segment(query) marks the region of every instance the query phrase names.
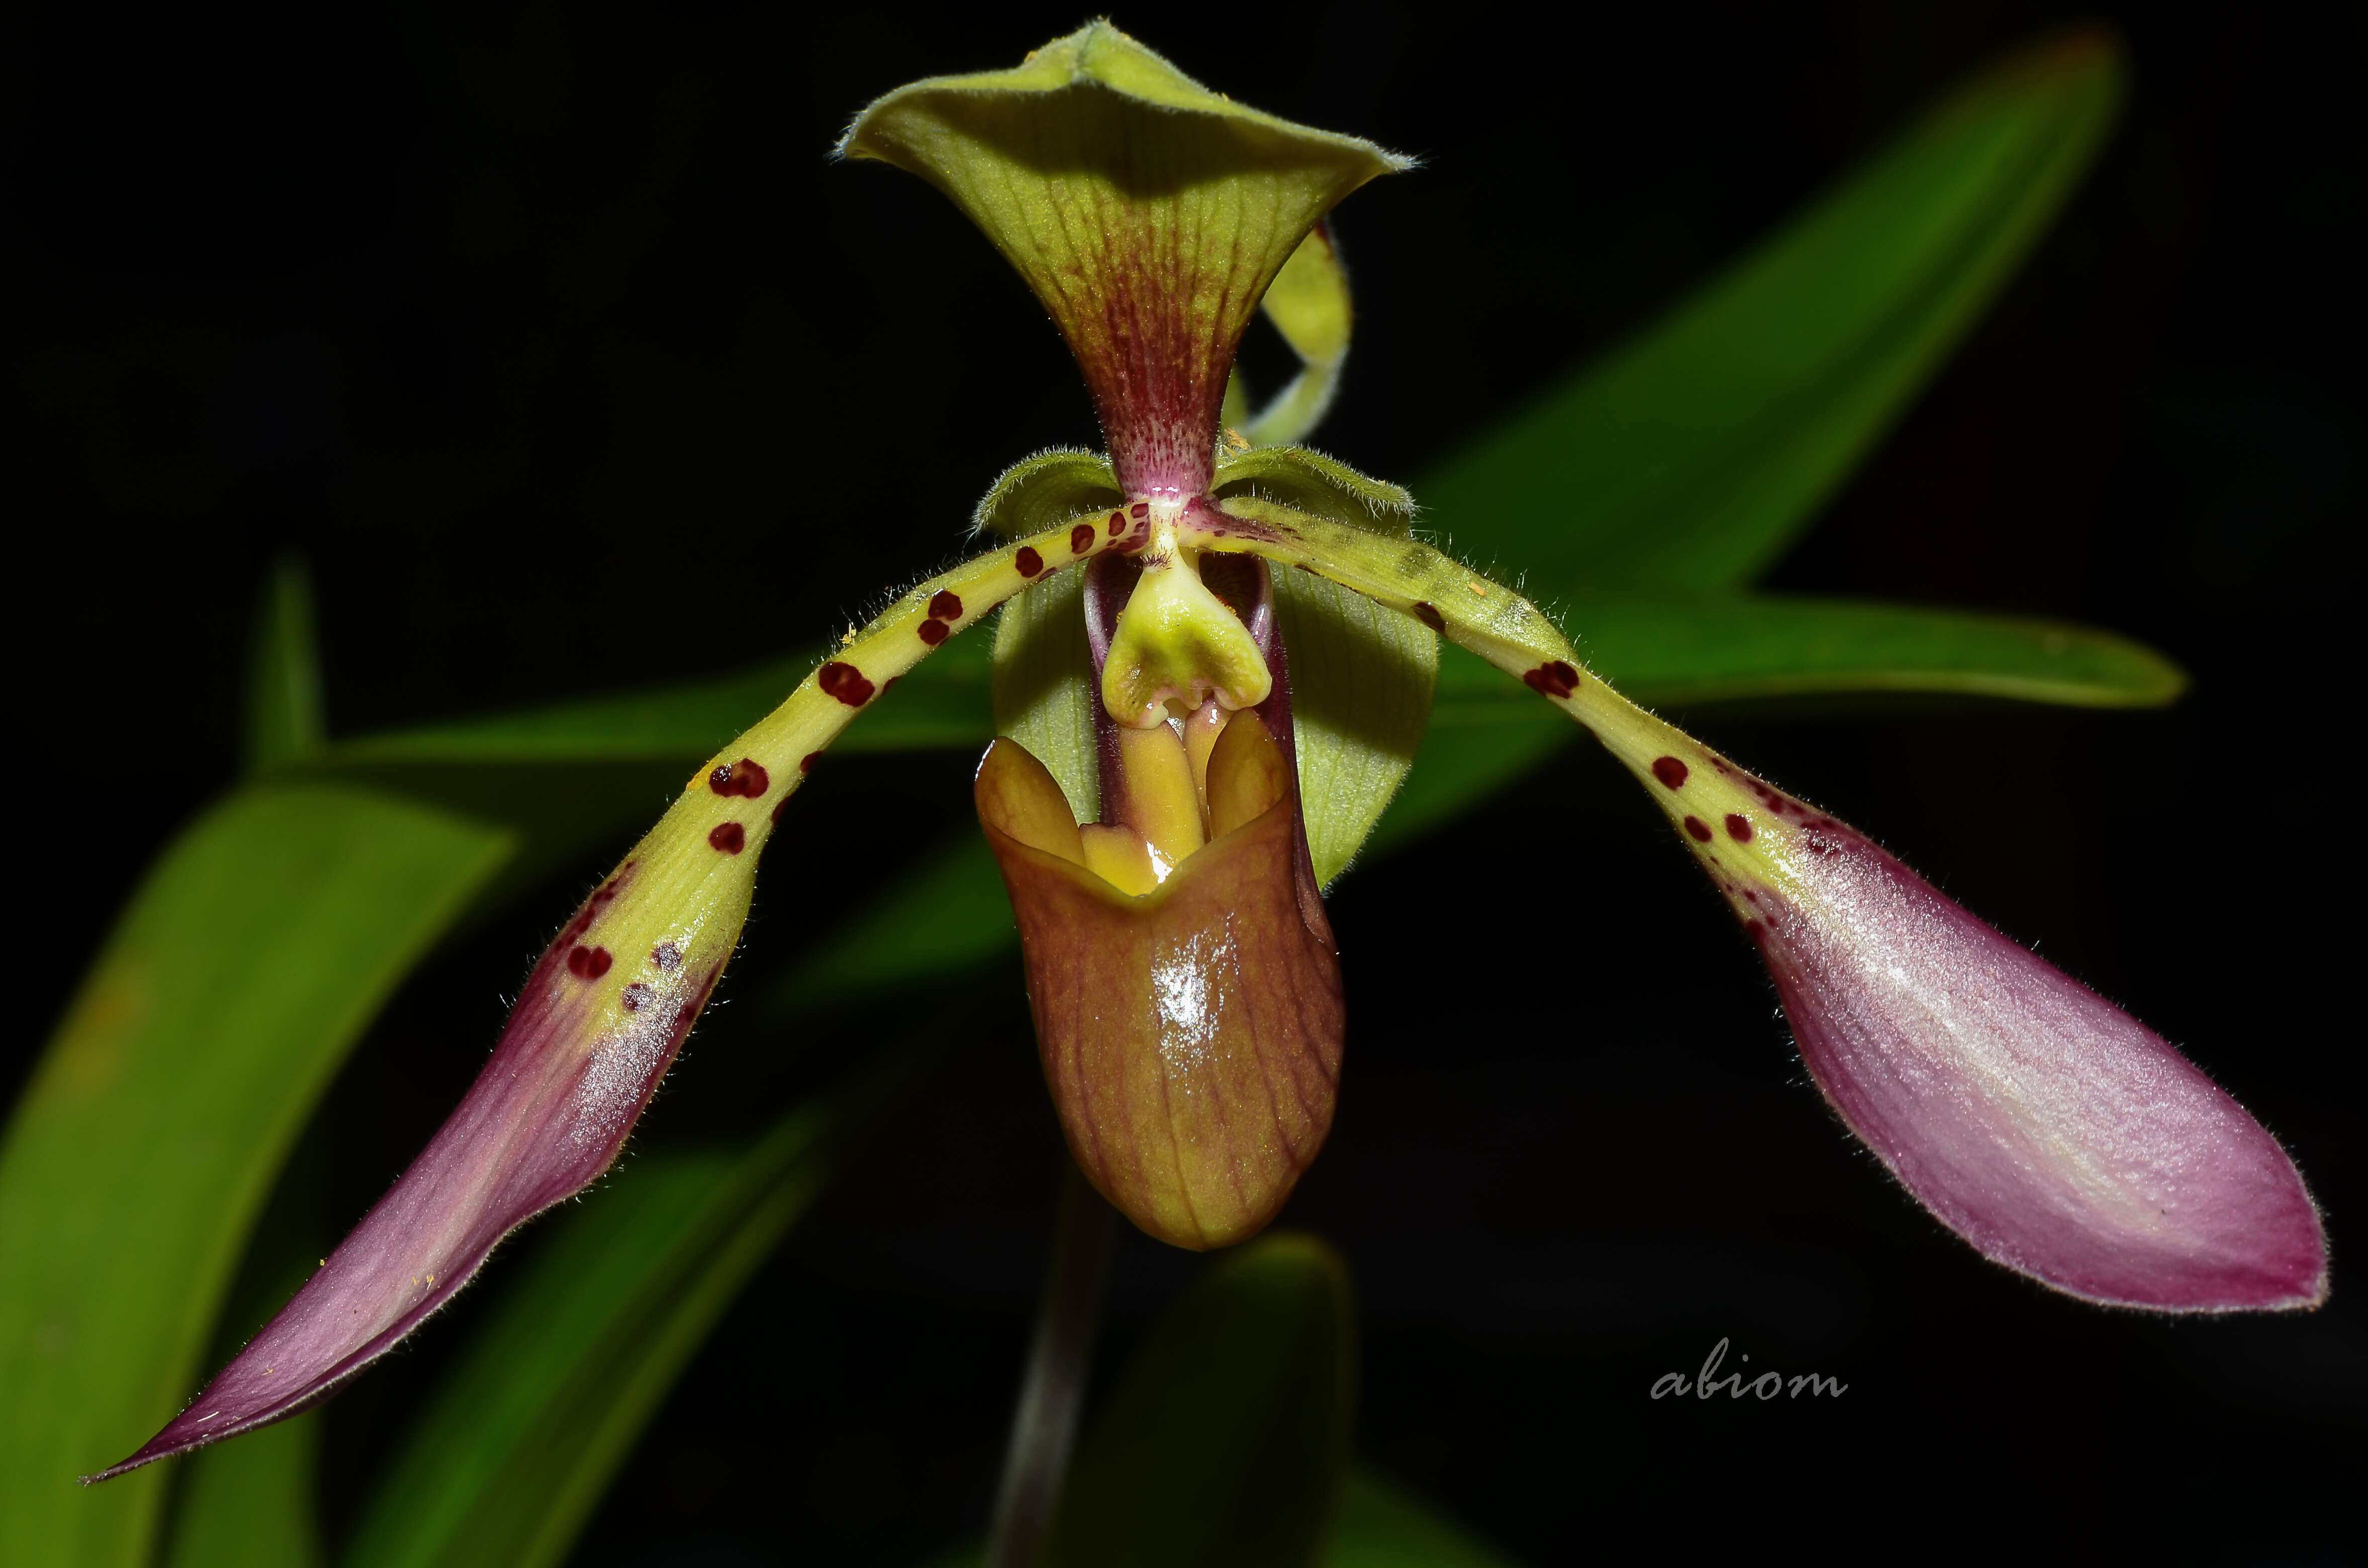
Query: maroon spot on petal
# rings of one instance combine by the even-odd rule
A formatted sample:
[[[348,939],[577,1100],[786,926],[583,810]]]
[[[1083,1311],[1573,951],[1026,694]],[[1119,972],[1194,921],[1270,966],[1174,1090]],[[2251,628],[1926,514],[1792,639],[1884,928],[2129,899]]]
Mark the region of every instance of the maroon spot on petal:
[[[1115,511],[1110,516],[1108,527],[1110,537],[1115,539],[1124,532],[1127,525],[1124,515]]]
[[[1738,813],[1727,813],[1725,818],[1725,824],[1728,835],[1738,844],[1750,842],[1753,836],[1753,829],[1748,819]]]
[[[1683,819],[1683,824],[1686,832],[1699,843],[1708,843],[1713,835],[1709,825],[1697,817],[1690,815]]]
[[[737,855],[744,850],[746,839],[745,830],[738,822],[725,822],[713,828],[707,838],[712,847],[725,854]]]
[[[1139,519],[1146,517],[1148,513],[1148,504],[1144,502],[1139,502],[1133,505],[1129,509],[1132,517]]]
[[[1070,536],[1070,546],[1073,555],[1083,554],[1090,549],[1096,538],[1095,529],[1091,524],[1081,523],[1073,527]],[[1118,520],[1114,515],[1113,521]]]
[[[833,661],[823,665],[818,673],[817,680],[821,689],[850,707],[861,707],[874,693],[874,685],[853,665],[839,661]]]
[[[776,824],[780,822],[792,797],[791,793],[785,792],[770,812],[768,820]]]
[[[922,622],[917,629],[917,636],[927,645],[934,647],[943,642],[951,635],[951,629],[946,622],[935,619]]]
[[[933,618],[948,620],[960,619],[963,611],[962,600],[951,590],[939,590],[932,597],[928,606],[928,612]]]
[[[1755,904],[1759,902],[1759,896],[1756,891],[1746,889],[1742,894],[1747,901]]]
[[[650,962],[663,972],[670,972],[677,969],[682,961],[681,949],[673,941],[662,941],[653,948],[650,954]]]
[[[1550,662],[1522,675],[1523,682],[1541,694],[1558,699],[1569,697],[1575,689],[1578,679],[1578,671],[1566,662],[1558,660]]]
[[[1043,571],[1043,562],[1041,554],[1031,547],[1022,545],[1015,554],[1014,564],[1021,576],[1031,579]]]
[[[1444,619],[1432,604],[1427,601],[1415,601],[1411,607],[1412,613],[1417,619],[1435,632],[1444,631]]]
[[[636,982],[627,985],[620,994],[620,1001],[627,1012],[637,1012],[649,1002],[654,994],[651,987],[644,983]]]
[[[568,968],[572,973],[587,980],[597,979],[607,972],[613,962],[612,956],[605,948],[577,946],[569,952]]]
[[[804,754],[800,762],[799,768],[802,775],[811,773],[820,756],[819,752]]]
[[[769,787],[769,772],[752,759],[745,757],[736,762],[721,765],[710,774],[709,786],[715,794],[725,797],[741,796],[752,799],[761,798]]]
[[[1665,756],[1656,759],[1652,765],[1652,771],[1656,778],[1668,789],[1675,790],[1683,787],[1689,776],[1689,770],[1685,763],[1672,756]]]

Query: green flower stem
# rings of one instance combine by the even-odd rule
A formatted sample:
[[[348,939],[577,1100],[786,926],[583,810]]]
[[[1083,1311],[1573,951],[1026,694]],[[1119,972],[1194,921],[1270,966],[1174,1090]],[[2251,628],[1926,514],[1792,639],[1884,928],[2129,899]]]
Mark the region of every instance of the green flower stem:
[[[1086,1181],[1074,1163],[1066,1161],[1054,1243],[1044,1297],[1015,1414],[989,1540],[986,1568],[1030,1568],[1059,1502],[1080,1415],[1113,1231],[1111,1209]]]

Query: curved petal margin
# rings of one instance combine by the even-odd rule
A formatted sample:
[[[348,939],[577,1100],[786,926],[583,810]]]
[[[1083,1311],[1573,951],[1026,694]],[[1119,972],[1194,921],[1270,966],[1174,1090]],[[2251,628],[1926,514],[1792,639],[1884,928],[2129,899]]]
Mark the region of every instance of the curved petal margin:
[[[1691,745],[1694,767],[1674,755],[1653,759],[1650,785],[1761,951],[1810,1072],[1832,1108],[1920,1203],[1988,1258],[2084,1301],[2160,1311],[2198,1312],[2316,1307],[2328,1291],[2321,1220],[2291,1158],[2253,1117],[2150,1028],[1959,906],[1866,836]]]
[[[1319,900],[1303,894],[1301,837],[1288,760],[1252,712],[1229,723],[1208,764],[1212,839],[1151,893],[1131,898],[1085,867],[1076,846],[1078,832],[1052,776],[1017,743],[999,739],[983,759],[974,788],[982,824],[998,859],[1019,923],[1042,1064],[1077,1165],[1110,1202],[1152,1236],[1196,1251],[1244,1241],[1270,1221],[1327,1135],[1337,1095],[1345,1014],[1338,959]]]
[[[93,1483],[272,1423],[318,1403],[401,1341],[461,1289],[511,1230],[596,1181],[614,1160],[682,1044],[728,960],[748,904],[748,868],[721,855],[715,869],[632,859],[591,894],[535,966],[486,1066],[436,1136],[303,1287],[183,1412],[130,1457],[86,1479]]]

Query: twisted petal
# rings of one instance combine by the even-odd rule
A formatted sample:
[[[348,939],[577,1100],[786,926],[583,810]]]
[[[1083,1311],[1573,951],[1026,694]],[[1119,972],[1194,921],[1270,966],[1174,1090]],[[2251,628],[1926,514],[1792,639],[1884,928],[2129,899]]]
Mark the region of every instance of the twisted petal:
[[[1179,1246],[1203,1250],[1245,1239],[1269,1222],[1321,1146],[1333,1117],[1345,1017],[1336,949],[1304,861],[1289,761],[1251,711],[1228,723],[1208,762],[1211,840],[1149,894],[1130,898],[1086,868],[1074,819],[1053,778],[1016,742],[998,740],[983,759],[974,788],[981,822],[1001,867],[1019,924],[1042,1062],[1070,1148],[1081,1169],[1111,1203],[1149,1233]]]
[[[2260,1125],[2154,1032],[1953,903],[1862,835],[1752,777],[1594,679],[1551,621],[1516,593],[1422,545],[1360,525],[1244,496],[1224,501],[1226,533],[1187,534],[1186,543],[1305,566],[1433,627],[1516,676],[1587,727],[1646,788],[1759,946],[1811,1071],[1829,1102],[1918,1201],[1989,1258],[2081,1299],[2175,1312],[2314,1307],[2328,1290],[2320,1219],[2290,1158]]]
[[[610,1165],[682,1042],[728,960],[748,904],[753,857],[719,855],[661,829],[586,900],[537,963],[484,1072],[435,1138],[292,1300],[180,1415],[140,1449],[94,1480],[273,1422],[313,1403],[389,1350],[463,1286],[507,1233],[540,1211],[584,1188]]]
[[[907,590],[861,631],[849,635],[780,707],[689,779],[674,805],[613,875],[591,894],[536,964],[486,1067],[436,1137],[306,1285],[181,1415],[131,1457],[91,1479],[97,1480],[280,1419],[320,1399],[391,1348],[461,1288],[504,1235],[542,1210],[586,1187],[615,1158],[719,979],[746,918],[757,859],[789,801],[825,746],[902,674],[996,607],[1065,566],[1122,544],[1118,529],[1068,525],[1013,540]]]

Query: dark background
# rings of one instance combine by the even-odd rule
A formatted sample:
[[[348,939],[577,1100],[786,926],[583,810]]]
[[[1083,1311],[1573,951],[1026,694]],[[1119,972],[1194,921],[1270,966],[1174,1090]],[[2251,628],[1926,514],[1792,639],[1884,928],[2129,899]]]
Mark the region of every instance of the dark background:
[[[2133,53],[2133,94],[2098,168],[1997,308],[1773,578],[1779,587],[2081,617],[2152,641],[2195,673],[2192,696],[2161,714],[1815,707],[1673,714],[1717,745],[1879,835],[1945,888],[2179,1040],[2291,1146],[2328,1212],[2339,1291],[2316,1315],[2178,1324],[2086,1309],[1986,1266],[1899,1196],[1820,1107],[1747,950],[1635,791],[1577,747],[1466,824],[1352,873],[1333,898],[1356,1018],[1338,1130],[1284,1219],[1332,1239],[1356,1267],[1362,1325],[1359,1449],[1374,1465],[1518,1557],[1573,1561],[1639,1529],[1669,1548],[1924,1554],[1993,1540],[2025,1556],[2355,1562],[2368,1338],[2349,1268],[2365,1249],[2351,743],[2364,447],[2358,345],[2363,30],[2354,7],[2108,10]],[[974,496],[1010,459],[1094,432],[1061,347],[993,252],[918,180],[823,155],[856,107],[913,75],[1001,65],[1081,19],[1073,9],[875,5],[817,19],[763,6],[139,11],[90,4],[20,12],[0,50],[16,670],[28,773],[103,809],[49,881],[12,1085],[150,855],[234,775],[243,647],[270,562],[293,554],[317,585],[332,726],[343,733],[738,667],[795,652],[954,548]],[[1115,18],[1201,78],[1260,107],[1424,155],[1425,169],[1360,193],[1341,217],[1362,312],[1348,390],[1321,443],[1365,470],[1402,479],[1685,295],[1966,72],[2082,12],[2041,5],[1607,7],[1549,37],[1525,11],[1467,1],[1433,6],[1127,7]],[[666,1404],[578,1554],[591,1562],[921,1561],[981,1526],[1045,1245],[1059,1153],[1013,964],[916,1003],[951,1033]],[[969,828],[963,755],[843,762],[800,805],[860,830],[773,857],[743,963],[639,1139],[643,1149],[728,1135],[911,1030],[914,997],[786,1023],[767,984],[871,880]],[[603,846],[462,935],[408,985],[344,1074],[280,1205],[334,1235],[420,1144],[479,1064],[525,960],[609,855]],[[330,1408],[327,1488],[333,1531],[505,1271]],[[1844,1379],[1839,1402],[1726,1407],[1645,1397],[1724,1335],[1752,1365]],[[1117,1351],[1198,1265],[1130,1236],[1113,1278]],[[1536,887],[1469,868],[1535,865]]]

